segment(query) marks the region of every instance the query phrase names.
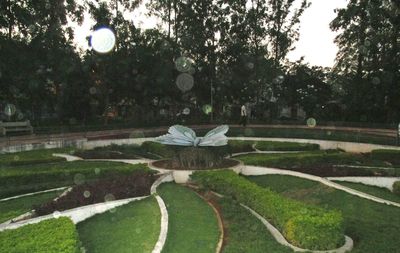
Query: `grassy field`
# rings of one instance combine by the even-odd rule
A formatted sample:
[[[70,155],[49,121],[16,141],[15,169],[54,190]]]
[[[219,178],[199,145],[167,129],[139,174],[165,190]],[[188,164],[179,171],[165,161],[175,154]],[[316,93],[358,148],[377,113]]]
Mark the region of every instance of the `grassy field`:
[[[14,218],[27,212],[32,210],[33,205],[37,205],[46,202],[55,198],[64,191],[56,191],[54,192],[43,193],[35,195],[23,197],[0,202],[0,223],[4,222],[10,219]]]
[[[343,214],[345,225],[345,233],[353,239],[355,244],[352,253],[396,253],[400,252],[400,243],[398,236],[400,233],[400,208],[377,203],[331,188],[325,186],[318,183],[307,180],[288,176],[270,175],[268,176],[249,177],[250,180],[261,186],[269,188],[291,198],[308,203],[312,203],[327,208],[340,210]]]
[[[337,183],[342,185],[359,191],[364,192],[377,197],[395,202],[400,203],[400,196],[397,195],[392,192],[388,189],[374,186],[371,186],[359,183],[344,182],[340,181],[334,181]]]
[[[41,164],[10,167],[0,167],[0,194],[0,198],[16,195],[23,193],[32,192],[64,186],[67,186],[81,183],[99,178],[109,177],[118,174],[125,174],[140,169],[148,170],[147,166],[142,164],[132,165],[117,162],[81,161],[76,161],[74,162],[66,162],[46,164]]]
[[[206,202],[195,194],[192,190],[176,184],[163,184],[158,188],[158,192],[165,202],[166,203],[169,215],[169,224],[167,240],[162,253],[214,253],[218,242],[220,232],[218,226],[217,219],[213,210]]]
[[[110,212],[97,215],[77,225],[79,237],[86,252],[95,253],[148,253],[152,251],[158,239],[160,228],[160,211],[156,200],[152,197],[146,199],[131,203],[117,208]]]
[[[226,234],[226,241],[222,253],[241,253],[245,252],[258,253],[286,253],[293,252],[292,250],[278,243],[263,224],[247,210],[229,198],[222,198],[217,200],[223,220]]]

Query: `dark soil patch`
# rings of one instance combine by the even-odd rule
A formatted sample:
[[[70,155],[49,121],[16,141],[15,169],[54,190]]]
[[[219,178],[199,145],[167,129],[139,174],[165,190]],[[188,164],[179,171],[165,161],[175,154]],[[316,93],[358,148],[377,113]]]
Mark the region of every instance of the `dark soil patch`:
[[[230,159],[223,159],[221,163],[219,165],[211,167],[198,169],[199,168],[185,168],[180,166],[180,164],[170,159],[166,159],[168,160],[161,160],[153,162],[152,165],[158,168],[173,170],[205,170],[224,169],[229,168],[238,165],[240,162],[236,160]]]
[[[39,206],[34,206],[35,213],[39,215],[44,215],[52,213],[55,211],[63,211],[82,206],[88,205],[121,199],[150,195],[150,188],[157,177],[152,173],[142,171],[138,171],[126,176],[120,177],[122,176],[97,181],[80,185],[73,187],[71,191],[57,199],[50,201]]]
[[[335,167],[331,165],[325,165],[315,165],[308,167],[293,167],[287,168],[283,167],[280,169],[290,170],[304,173],[318,176],[323,177],[339,177],[354,176],[377,177],[392,176],[394,170],[386,169],[382,169],[378,171],[375,169],[362,168],[346,167]]]

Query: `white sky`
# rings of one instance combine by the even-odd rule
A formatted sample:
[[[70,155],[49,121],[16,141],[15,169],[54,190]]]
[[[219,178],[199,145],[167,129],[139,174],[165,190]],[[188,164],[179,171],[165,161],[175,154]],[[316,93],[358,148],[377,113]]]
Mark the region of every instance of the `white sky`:
[[[334,8],[342,8],[346,6],[348,0],[310,0],[312,4],[304,13],[301,18],[300,29],[300,39],[295,45],[296,49],[288,54],[288,59],[294,61],[298,60],[301,56],[305,56],[305,62],[315,65],[327,67],[331,67],[334,65],[334,61],[338,48],[333,42],[336,35],[329,28],[329,23],[337,16],[334,12]],[[124,14],[125,18],[133,20],[135,26],[145,29],[157,27],[157,19],[144,15],[146,12],[145,6],[143,5],[132,13]],[[93,21],[87,13],[85,16],[85,21],[81,26],[77,26],[74,28],[75,34],[75,43],[83,50],[87,49],[87,44],[86,37],[91,33],[90,29],[93,24]]]

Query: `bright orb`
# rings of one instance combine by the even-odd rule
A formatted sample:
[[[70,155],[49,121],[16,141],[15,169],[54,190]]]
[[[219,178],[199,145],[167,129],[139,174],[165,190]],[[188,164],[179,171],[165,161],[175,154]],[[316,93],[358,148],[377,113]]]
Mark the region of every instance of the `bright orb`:
[[[116,39],[114,33],[108,28],[101,28],[95,31],[94,31],[91,37],[91,45],[94,50],[99,53],[107,53],[111,51],[114,47],[116,42]]]

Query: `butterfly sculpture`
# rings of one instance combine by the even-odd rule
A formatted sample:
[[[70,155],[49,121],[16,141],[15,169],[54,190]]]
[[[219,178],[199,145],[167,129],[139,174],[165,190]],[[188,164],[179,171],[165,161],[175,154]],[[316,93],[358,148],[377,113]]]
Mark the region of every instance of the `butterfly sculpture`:
[[[187,127],[180,125],[174,125],[169,128],[168,134],[157,137],[155,141],[164,144],[168,145],[189,146],[222,146],[227,145],[228,141],[225,133],[229,130],[229,126],[225,125],[219,126],[215,128],[210,131],[203,137],[196,137],[195,132],[191,129]]]

